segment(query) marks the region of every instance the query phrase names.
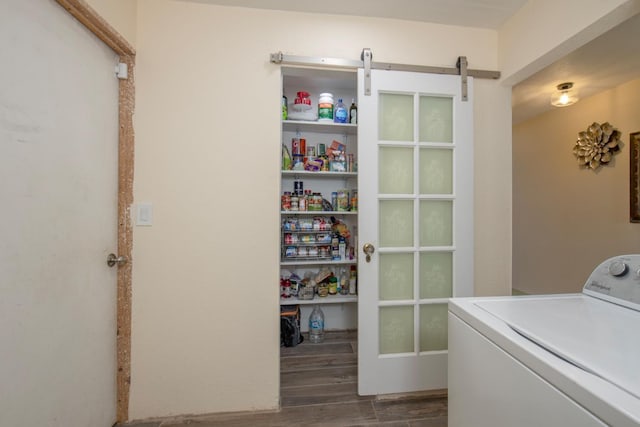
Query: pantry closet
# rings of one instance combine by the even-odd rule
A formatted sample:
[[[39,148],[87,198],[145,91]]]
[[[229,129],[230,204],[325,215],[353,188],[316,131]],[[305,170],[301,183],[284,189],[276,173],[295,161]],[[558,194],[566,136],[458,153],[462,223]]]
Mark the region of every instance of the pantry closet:
[[[282,130],[280,303],[283,311],[295,317],[299,310],[300,329],[309,332],[309,317],[314,306],[322,308],[325,331],[357,331],[358,395],[371,395],[447,389],[447,302],[450,297],[473,295],[473,77],[498,78],[500,73],[467,69],[466,58],[460,56],[456,68],[413,66],[372,62],[371,50],[364,49],[361,61],[296,57],[272,53],[272,62],[282,64],[283,110]],[[356,123],[337,123],[325,115],[326,103],[353,104],[357,110]],[[313,352],[313,344],[304,343],[307,352]]]

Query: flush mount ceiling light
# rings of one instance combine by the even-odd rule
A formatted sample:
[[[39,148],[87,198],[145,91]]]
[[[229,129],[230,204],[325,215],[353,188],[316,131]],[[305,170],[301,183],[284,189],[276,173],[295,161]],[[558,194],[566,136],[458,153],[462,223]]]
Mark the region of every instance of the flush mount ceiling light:
[[[562,84],[557,85],[557,91],[551,95],[551,105],[558,107],[563,107],[571,105],[576,103],[579,99],[579,98],[575,89],[573,89],[573,82],[560,83]]]

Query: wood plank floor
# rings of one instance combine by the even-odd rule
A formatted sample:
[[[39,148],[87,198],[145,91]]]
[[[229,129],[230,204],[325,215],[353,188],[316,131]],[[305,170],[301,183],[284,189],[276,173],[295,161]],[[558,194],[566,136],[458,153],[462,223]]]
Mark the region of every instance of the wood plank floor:
[[[277,412],[255,412],[222,414],[128,424],[133,427],[182,427],[186,426],[201,427],[227,426],[232,427],[259,426],[278,427],[301,426],[345,426],[426,427],[447,427],[447,397],[441,394],[414,394],[382,397],[368,396],[362,397],[357,395],[357,333],[353,331],[328,332],[324,343],[312,344],[307,341],[295,347],[281,349],[281,410]]]

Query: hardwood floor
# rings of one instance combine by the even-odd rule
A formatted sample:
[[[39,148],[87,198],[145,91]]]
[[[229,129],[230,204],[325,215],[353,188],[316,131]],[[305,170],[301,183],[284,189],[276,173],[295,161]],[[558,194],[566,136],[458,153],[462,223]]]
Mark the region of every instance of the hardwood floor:
[[[447,427],[447,396],[442,394],[414,394],[377,397],[373,396],[357,396],[357,335],[355,331],[347,332],[327,332],[324,344],[310,344],[307,339],[297,347],[281,348],[281,410],[277,412],[258,412],[219,414],[171,420],[129,424],[136,427],[181,427],[185,426],[202,427],[227,426],[232,427],[257,426],[281,427],[298,426],[332,426]]]

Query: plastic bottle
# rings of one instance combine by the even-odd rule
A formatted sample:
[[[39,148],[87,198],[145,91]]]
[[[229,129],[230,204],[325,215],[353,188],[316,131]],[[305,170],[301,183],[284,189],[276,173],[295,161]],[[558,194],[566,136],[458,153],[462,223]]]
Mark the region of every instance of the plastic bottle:
[[[349,291],[349,294],[354,295],[358,292],[356,292],[357,282],[357,275],[356,266],[351,266],[350,269]]]
[[[319,95],[318,106],[318,121],[323,122],[333,122],[334,118],[334,107],[333,94],[329,93],[322,93]]]
[[[340,260],[346,260],[346,239],[342,236],[340,236],[339,239],[338,249],[339,257]],[[292,201],[292,211],[293,209],[293,199]]]
[[[349,294],[349,280],[345,269],[342,269],[342,271],[340,275],[340,294],[345,295]]]
[[[287,120],[288,116],[288,102],[287,98],[283,93],[282,100],[282,118],[283,120]]]
[[[334,122],[337,123],[348,123],[349,118],[349,114],[345,104],[343,102],[342,98],[339,98],[337,103],[335,106],[335,113]]]
[[[358,123],[357,122],[357,107],[353,98],[352,101],[349,111],[349,123],[354,124]]]
[[[313,310],[309,318],[309,341],[312,343],[320,343],[324,341],[324,314],[318,305],[315,305]]]

